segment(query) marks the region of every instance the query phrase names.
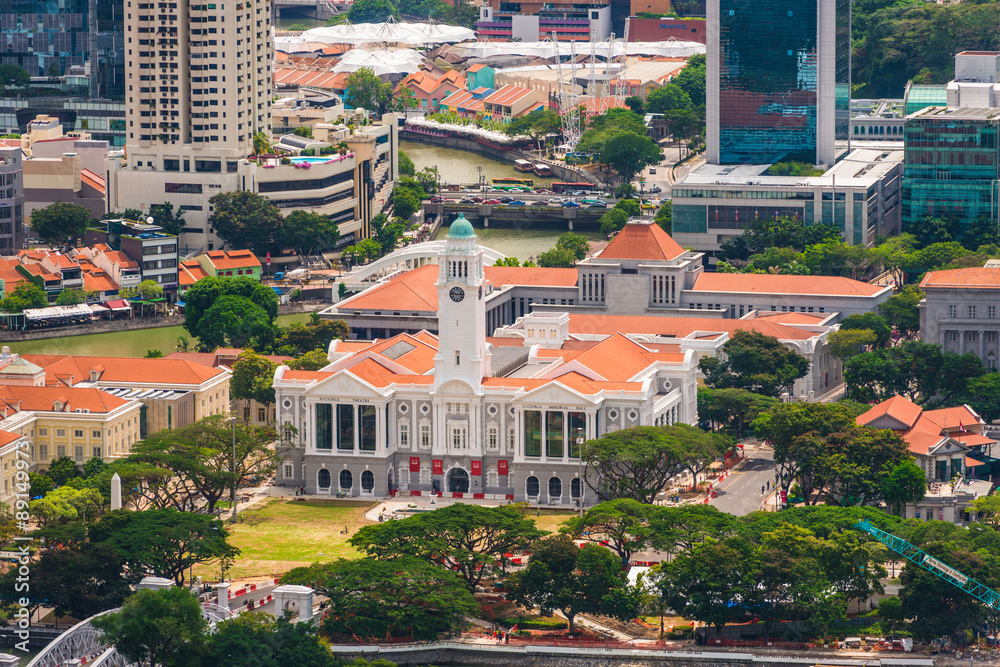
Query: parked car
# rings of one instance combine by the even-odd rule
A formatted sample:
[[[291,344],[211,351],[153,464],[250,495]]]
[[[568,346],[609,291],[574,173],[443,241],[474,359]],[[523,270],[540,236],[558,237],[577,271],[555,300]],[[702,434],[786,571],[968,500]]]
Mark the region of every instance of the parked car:
[[[521,206],[519,207],[527,206],[526,202],[522,200],[513,200],[506,205],[511,206]]]
[[[579,208],[580,204],[575,201],[570,200],[562,203],[562,207],[567,208]]]
[[[589,204],[587,208],[604,209],[608,208],[606,202],[596,201]]]

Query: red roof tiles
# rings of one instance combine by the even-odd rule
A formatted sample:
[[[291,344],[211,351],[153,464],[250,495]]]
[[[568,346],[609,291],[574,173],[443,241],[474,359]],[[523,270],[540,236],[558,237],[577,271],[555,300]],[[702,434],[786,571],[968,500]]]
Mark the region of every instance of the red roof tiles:
[[[642,260],[672,260],[688,252],[675,241],[658,224],[647,222],[637,223],[628,223],[598,256],[601,259]]]

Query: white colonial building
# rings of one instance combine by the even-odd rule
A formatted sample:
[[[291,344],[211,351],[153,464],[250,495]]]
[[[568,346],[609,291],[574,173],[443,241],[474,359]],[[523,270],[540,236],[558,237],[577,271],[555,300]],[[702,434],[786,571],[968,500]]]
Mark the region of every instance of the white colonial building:
[[[277,481],[321,494],[345,493],[352,496],[419,495],[435,492],[572,505],[581,494],[578,441],[632,426],[696,422],[696,353],[673,344],[640,343],[619,333],[591,341],[566,336],[564,320],[534,328],[527,337],[489,338],[485,305],[493,289],[471,224],[461,216],[451,227],[436,270],[438,332],[401,333],[381,341],[333,341],[328,354],[330,365],[319,371],[294,371],[281,365],[274,377],[279,420],[298,429]],[[584,503],[594,500],[592,491],[584,490]]]

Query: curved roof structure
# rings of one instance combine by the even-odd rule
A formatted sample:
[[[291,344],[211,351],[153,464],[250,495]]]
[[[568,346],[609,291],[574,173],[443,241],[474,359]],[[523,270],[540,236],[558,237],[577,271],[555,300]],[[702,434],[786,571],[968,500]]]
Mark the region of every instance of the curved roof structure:
[[[371,70],[376,76],[401,73],[410,74],[418,71],[424,59],[417,51],[410,49],[389,49],[382,48],[373,50],[359,49],[353,49],[344,55],[333,69],[333,73],[352,72],[365,68]]]
[[[305,42],[318,42],[330,44],[401,43],[413,45],[421,45],[456,43],[475,39],[475,32],[464,27],[430,23],[400,23],[393,20],[382,23],[364,23],[319,27],[303,32],[299,39]]]
[[[465,44],[459,44],[451,48],[450,52],[461,58],[483,58],[493,56],[504,56],[519,55],[546,58],[555,57],[557,46],[549,42],[476,42]],[[629,42],[627,46],[627,56],[640,55],[685,58],[706,52],[706,45],[695,42],[667,41],[657,42]],[[620,57],[622,50],[621,40],[615,40],[613,44],[610,40],[596,44],[593,48],[595,54],[604,58],[613,57]],[[558,45],[559,56],[570,56],[574,52],[571,43],[561,41]],[[576,53],[580,53],[585,47],[576,46]]]
[[[474,229],[471,223],[460,213],[457,219],[450,226],[447,238],[456,239],[460,239],[475,238],[476,236]]]

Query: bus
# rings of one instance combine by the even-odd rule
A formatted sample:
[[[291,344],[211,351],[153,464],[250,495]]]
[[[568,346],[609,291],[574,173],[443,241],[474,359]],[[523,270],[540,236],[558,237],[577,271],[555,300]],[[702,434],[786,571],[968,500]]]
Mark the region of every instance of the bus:
[[[533,180],[531,179],[514,177],[504,177],[500,178],[493,178],[491,181],[491,185],[494,189],[503,190],[508,190],[512,188],[523,189],[531,189],[533,186]]]
[[[588,182],[556,182],[551,185],[553,192],[560,194],[577,191],[589,192],[598,189],[598,186]]]
[[[521,172],[526,172],[531,173],[534,169],[534,165],[528,160],[520,159],[514,160],[514,170]]]

